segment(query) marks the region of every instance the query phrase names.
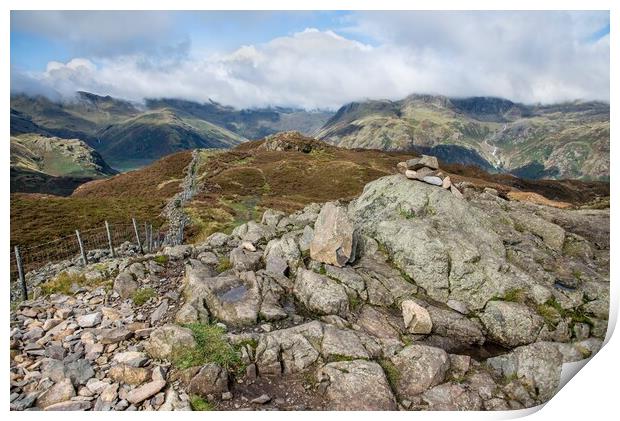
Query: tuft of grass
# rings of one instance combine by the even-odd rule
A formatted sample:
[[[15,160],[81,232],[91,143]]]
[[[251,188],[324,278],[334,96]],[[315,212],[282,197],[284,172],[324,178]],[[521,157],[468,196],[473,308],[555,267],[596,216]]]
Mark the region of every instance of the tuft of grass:
[[[386,375],[388,382],[393,390],[396,390],[396,387],[400,378],[401,374],[397,367],[390,361],[386,359],[381,359],[377,361],[383,369]]]
[[[156,296],[156,291],[152,288],[141,288],[134,292],[132,296],[132,299],[135,305],[140,306],[147,302],[150,299]]]
[[[524,289],[514,288],[509,290],[504,294],[503,300],[505,301],[521,303],[525,302],[526,296]]]
[[[165,265],[167,264],[169,260],[168,256],[164,255],[157,255],[159,256],[155,256],[155,257],[153,260],[157,263],[161,265]]]
[[[588,314],[580,307],[568,309],[564,309],[556,299],[552,297],[552,298],[548,300],[542,305],[538,306],[538,313],[547,321],[546,315],[547,316],[553,312],[561,317],[570,319],[569,322],[569,327],[572,328],[577,323],[586,323],[592,327],[594,323]],[[559,322],[559,318],[553,325],[555,326]]]
[[[87,284],[86,278],[83,274],[77,275],[63,272],[54,279],[44,283],[41,286],[42,295],[49,295],[54,293],[67,295],[71,295],[72,293],[73,286],[81,287]]]
[[[211,324],[191,323],[183,326],[191,330],[197,345],[192,348],[175,349],[173,353],[172,362],[177,368],[182,369],[204,365],[208,363],[215,363],[230,371],[240,374],[244,373],[245,367],[241,361],[238,350],[241,345],[234,347],[226,341],[224,334],[226,332],[222,328]]]
[[[195,395],[191,395],[190,398],[190,405],[193,411],[213,411],[215,408],[213,404],[205,399],[199,396]]]
[[[555,329],[561,318],[561,314],[552,306],[545,303],[546,304],[541,304],[537,306],[537,310],[538,314],[542,317],[549,328]]]
[[[416,214],[414,210],[412,209],[407,209],[407,210],[400,208],[399,211],[400,216],[407,220],[412,219],[416,217]]]
[[[232,264],[227,256],[222,256],[224,257],[220,257],[216,270],[220,273],[221,273],[232,268]]]
[[[355,295],[357,296],[351,297],[349,297],[349,307],[351,311],[355,311],[361,306],[362,302],[362,301],[359,296]]]

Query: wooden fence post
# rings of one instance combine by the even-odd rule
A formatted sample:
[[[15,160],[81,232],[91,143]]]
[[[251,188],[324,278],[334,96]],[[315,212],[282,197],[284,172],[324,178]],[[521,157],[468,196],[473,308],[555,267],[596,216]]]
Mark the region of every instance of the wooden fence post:
[[[144,243],[144,247],[147,251],[148,252],[150,251],[148,247],[149,242],[148,237],[148,228],[146,220],[144,223],[144,236],[145,234]]]
[[[150,253],[154,252],[153,251],[153,235],[152,224],[149,224],[149,230],[148,228],[149,236],[148,234],[149,239],[149,243],[148,248]]]
[[[107,234],[108,241],[111,255],[112,258],[116,257],[115,256],[111,234],[109,225],[107,221],[105,221],[105,226]]]
[[[132,218],[132,221],[138,246],[139,249],[141,254],[144,254],[144,251],[141,243],[138,229],[137,224],[135,218]]]
[[[88,263],[84,247],[79,231],[80,230],[75,230],[80,249],[81,255],[84,265],[85,267]]]
[[[14,251],[15,251],[16,263],[18,271],[19,280],[21,285],[21,289],[23,301],[28,299],[28,293],[22,263],[21,257],[18,246],[15,246]]]

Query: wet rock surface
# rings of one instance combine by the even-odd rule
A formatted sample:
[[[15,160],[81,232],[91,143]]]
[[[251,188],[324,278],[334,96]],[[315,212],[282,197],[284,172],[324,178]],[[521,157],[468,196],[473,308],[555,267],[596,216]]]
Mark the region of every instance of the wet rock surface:
[[[552,398],[558,386],[562,363],[587,358],[600,350],[607,326],[609,295],[609,211],[557,209],[506,200],[490,192],[480,192],[446,182],[434,160],[426,158],[400,166],[416,174],[388,176],[370,183],[359,197],[348,204],[311,205],[289,216],[269,209],[260,220],[241,225],[230,234],[215,233],[202,243],[165,248],[160,255],[140,255],[134,250],[114,259],[105,256],[84,268],[77,258],[28,275],[36,298],[16,304],[11,311],[11,410],[190,410],[208,406],[224,410],[318,410],[503,410],[535,406]],[[52,282],[59,273],[88,274],[92,280],[73,290],[41,295],[40,283]]]

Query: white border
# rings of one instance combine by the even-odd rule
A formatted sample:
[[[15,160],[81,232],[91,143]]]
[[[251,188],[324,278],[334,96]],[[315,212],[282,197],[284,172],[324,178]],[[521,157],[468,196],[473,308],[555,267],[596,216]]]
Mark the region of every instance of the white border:
[[[57,0],[53,2],[41,0],[4,0],[2,4],[3,12],[0,16],[0,30],[2,38],[2,92],[6,107],[1,119],[1,130],[5,135],[4,152],[4,181],[1,186],[4,200],[2,210],[5,223],[0,226],[4,250],[9,250],[9,145],[8,138],[10,119],[8,111],[10,98],[10,10],[195,10],[402,10],[406,9],[429,10],[611,10],[612,29],[610,34],[611,40],[611,75],[618,75],[615,25],[619,14],[617,3],[611,0],[566,0],[562,1],[542,0],[505,0],[501,1],[483,0],[468,1],[442,0],[409,2],[394,0],[371,1],[365,0],[299,0],[295,1],[273,0],[252,1],[248,0],[222,0],[215,2],[176,0],[172,3],[159,0],[145,1],[113,0],[100,1]],[[200,418],[233,420],[246,418],[259,419],[313,419],[317,417],[333,419],[341,418],[369,419],[376,417],[431,419],[509,419],[530,414],[531,419],[594,419],[607,420],[615,417],[620,369],[618,361],[620,354],[617,335],[611,337],[617,318],[619,298],[616,276],[617,265],[612,257],[611,262],[611,283],[610,326],[607,337],[608,342],[599,353],[587,363],[587,368],[578,372],[552,400],[542,408],[509,412],[395,412],[387,414],[364,413],[306,412],[289,413],[279,412],[258,412],[184,413],[180,417],[196,419]],[[110,417],[131,417],[135,419],[149,417],[169,417],[172,413],[87,413],[60,413],[10,412],[7,416],[22,420],[35,419],[77,419],[84,416],[91,418]],[[8,280],[4,276],[5,290],[1,324],[8,334],[9,319]],[[615,179],[617,150],[614,145],[620,140],[612,128],[611,149],[611,170],[610,179]],[[616,79],[611,77],[611,125],[618,121],[616,109],[613,105],[618,97]],[[2,350],[2,360],[6,366],[5,375],[9,370],[9,356],[8,335],[5,335]],[[5,410],[9,412],[9,385],[7,376],[3,384],[4,392],[3,398]],[[611,196],[612,210],[616,209],[617,187],[611,183]],[[615,244],[617,227],[612,217],[611,224],[611,243]],[[577,363],[563,369],[563,377],[570,376],[569,372],[584,363]],[[3,275],[9,273],[8,260],[4,259],[0,271]]]

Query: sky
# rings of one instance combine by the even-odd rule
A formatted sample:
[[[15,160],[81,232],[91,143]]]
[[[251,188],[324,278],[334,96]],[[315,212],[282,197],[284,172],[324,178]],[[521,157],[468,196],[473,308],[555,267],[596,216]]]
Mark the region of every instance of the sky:
[[[70,100],[78,90],[140,102],[147,98],[177,98],[201,102],[214,101],[239,108],[290,106],[308,109],[336,109],[348,102],[370,99],[400,99],[412,93],[438,94],[452,97],[495,96],[525,103],[552,103],[577,100],[609,100],[610,86],[609,12],[603,11],[277,11],[250,12],[235,11],[11,11],[11,93],[42,94],[56,100]]]

